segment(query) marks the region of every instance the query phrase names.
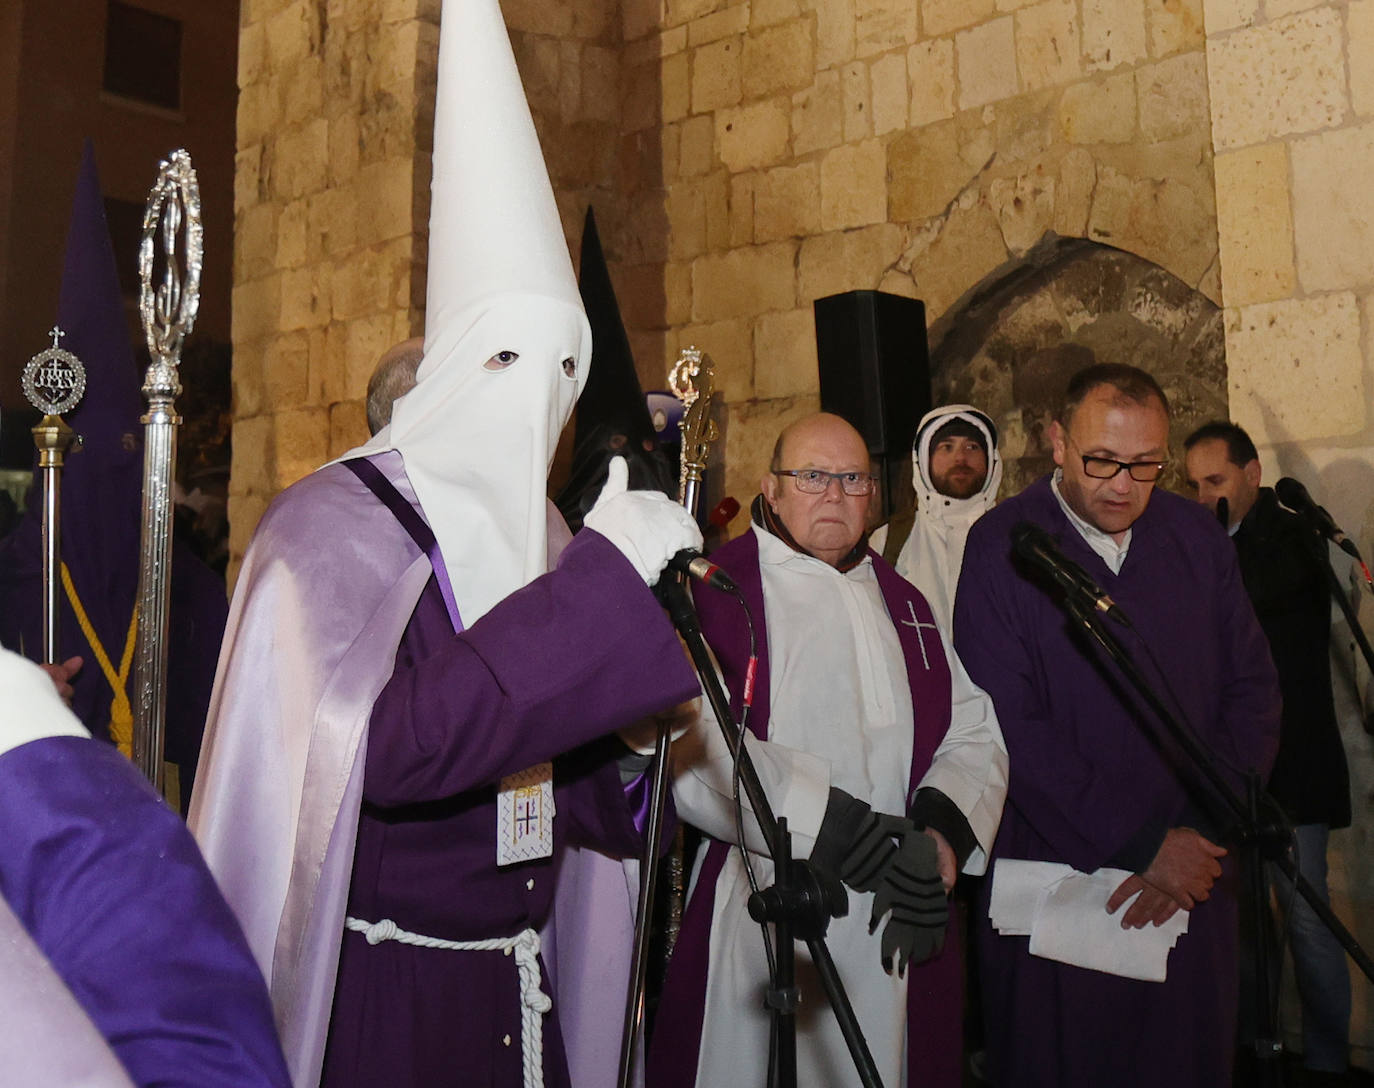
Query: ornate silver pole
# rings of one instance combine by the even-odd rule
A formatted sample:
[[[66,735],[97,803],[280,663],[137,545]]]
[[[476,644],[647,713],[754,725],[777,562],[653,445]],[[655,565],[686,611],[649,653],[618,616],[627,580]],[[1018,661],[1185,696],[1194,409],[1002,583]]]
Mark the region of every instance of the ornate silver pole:
[[[196,175],[186,150],[176,150],[161,165],[146,208],[139,257],[141,287],[140,310],[151,359],[142,389],[148,400],[148,413],[141,418],[145,426],[145,448],[138,613],[134,668],[135,690],[133,744],[133,761],[159,792],[163,792],[168,613],[171,567],[171,492],[176,446],[176,428],[181,422],[173,403],[181,389],[178,374],[182,346],[193,327],[198,308],[203,242],[200,195]],[[162,281],[153,289],[156,241],[162,239]]]
[[[629,1088],[633,1080],[635,1048],[643,1027],[649,936],[657,885],[658,853],[667,788],[672,723],[660,721],[651,768],[651,798],[641,862],[635,934],[630,981],[623,1025],[619,1079],[619,1088]],[[706,466],[710,443],[717,438],[717,430],[709,415],[713,391],[713,366],[709,358],[693,347],[685,348],[668,376],[671,390],[684,402],[685,412],[679,425],[682,433],[680,477],[680,502],[695,518],[701,475]],[[681,918],[681,896],[676,894],[670,906],[669,944],[675,941]],[[674,892],[681,879],[682,850],[680,834],[673,847]]]
[[[85,388],[84,366],[75,355],[59,347],[59,339],[66,334],[56,326],[50,331],[52,346],[30,359],[23,373],[23,387],[29,402],[44,413],[43,420],[32,428],[43,484],[43,511],[41,528],[43,605],[42,610],[43,663],[52,665],[60,662],[60,588],[61,584],[60,505],[61,474],[66,451],[77,441],[77,436],[61,416],[79,403]]]

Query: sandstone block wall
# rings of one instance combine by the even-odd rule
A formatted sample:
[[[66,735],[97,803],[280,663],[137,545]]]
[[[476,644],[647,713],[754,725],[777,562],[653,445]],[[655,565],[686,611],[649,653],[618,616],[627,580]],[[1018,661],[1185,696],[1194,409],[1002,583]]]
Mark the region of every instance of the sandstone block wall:
[[[238,559],[263,509],[274,493],[367,437],[361,398],[374,362],[390,344],[421,331],[427,191],[427,118],[432,116],[433,58],[437,50],[438,0],[245,0],[241,8],[235,204],[236,229],[233,308],[235,434],[229,505],[232,553]]]
[[[636,311],[632,335],[643,370],[662,372],[683,347],[693,343],[714,357],[728,406],[726,491],[747,500],[772,446],[771,427],[819,404],[811,302],[829,293],[869,287],[922,298],[933,325],[979,281],[1025,255],[1047,232],[1099,241],[1146,257],[1218,302],[1217,231],[1201,0],[1039,0],[751,0],[623,5],[625,128],[632,138],[660,148],[644,169],[622,174],[629,223],[667,223],[666,239],[627,238],[614,250],[619,278],[653,285],[665,304],[656,312]],[[655,110],[641,100],[656,89]]]
[[[1207,57],[1216,168],[1218,224],[1231,415],[1248,428],[1259,446],[1267,483],[1287,474],[1299,478],[1366,552],[1374,545],[1374,424],[1370,417],[1371,367],[1370,309],[1374,293],[1374,201],[1367,179],[1374,170],[1374,2],[1318,3],[1291,0],[1208,0],[1206,8]],[[1374,851],[1368,822],[1374,795],[1374,746],[1360,728],[1354,697],[1365,693],[1368,677],[1361,664],[1353,683],[1345,679],[1356,656],[1346,637],[1337,671],[1338,698],[1346,703],[1345,743],[1352,773],[1355,826],[1333,834],[1330,856],[1333,904],[1367,947],[1374,936],[1368,904],[1374,884]],[[1367,1055],[1374,1042],[1370,988],[1355,974],[1354,1041]],[[1360,590],[1363,622],[1371,623],[1369,593]]]

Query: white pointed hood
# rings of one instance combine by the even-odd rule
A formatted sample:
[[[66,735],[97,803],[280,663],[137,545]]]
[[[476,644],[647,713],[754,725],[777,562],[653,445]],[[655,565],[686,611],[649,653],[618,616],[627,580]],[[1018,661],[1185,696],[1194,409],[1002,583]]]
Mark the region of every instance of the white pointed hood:
[[[947,633],[951,633],[953,604],[967,535],[972,524],[995,503],[1002,474],[1002,460],[998,451],[995,425],[986,414],[971,406],[959,404],[935,408],[921,418],[913,445],[913,484],[917,499],[916,518],[894,564],[899,573],[920,588]],[[931,439],[937,430],[954,418],[972,423],[984,436],[988,455],[988,474],[981,491],[966,499],[953,499],[936,491],[928,472]],[[872,546],[880,551],[886,541],[886,526],[872,537]]]
[[[471,624],[504,597],[547,570],[545,485],[557,442],[585,380],[591,352],[591,338],[552,189],[497,0],[444,0],[441,20],[429,243],[425,351],[414,388],[395,402],[391,424],[349,457],[396,448],[440,546],[464,624]]]

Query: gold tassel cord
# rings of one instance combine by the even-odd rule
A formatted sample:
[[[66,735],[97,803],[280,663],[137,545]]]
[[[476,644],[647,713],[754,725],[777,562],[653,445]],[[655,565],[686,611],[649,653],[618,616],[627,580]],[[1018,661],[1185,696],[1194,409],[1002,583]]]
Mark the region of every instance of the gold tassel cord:
[[[66,562],[61,564],[61,580],[68,599],[71,604],[79,625],[113,693],[110,715],[109,734],[121,753],[131,758],[133,719],[132,709],[127,690],[127,682],[135,649],[137,626],[137,605],[132,616],[118,671],[115,670],[78,596]]]

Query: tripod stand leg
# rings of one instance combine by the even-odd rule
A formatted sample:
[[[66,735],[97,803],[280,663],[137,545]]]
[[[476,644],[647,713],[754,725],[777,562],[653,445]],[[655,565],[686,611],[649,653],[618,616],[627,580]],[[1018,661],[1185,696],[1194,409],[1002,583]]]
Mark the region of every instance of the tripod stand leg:
[[[1280,1088],[1282,1081],[1281,1061],[1283,1048],[1278,1036],[1275,1001],[1274,945],[1269,890],[1262,842],[1253,837],[1247,844],[1245,853],[1249,895],[1253,914],[1254,935],[1252,943],[1255,974],[1254,1000],[1256,1005],[1254,1052],[1257,1088]],[[1253,773],[1247,777],[1247,799],[1252,826],[1258,827],[1258,780]]]

